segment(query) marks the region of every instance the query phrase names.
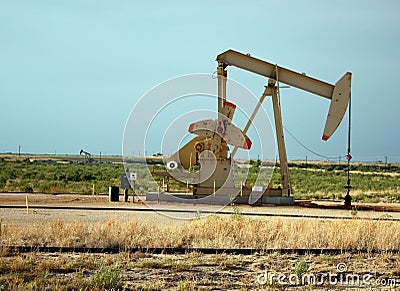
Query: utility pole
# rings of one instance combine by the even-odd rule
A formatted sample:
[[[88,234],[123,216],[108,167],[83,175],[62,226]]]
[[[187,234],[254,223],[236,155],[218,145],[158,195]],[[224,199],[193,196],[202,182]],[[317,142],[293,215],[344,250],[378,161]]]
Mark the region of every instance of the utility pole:
[[[347,185],[344,187],[347,189],[347,193],[344,200],[345,200],[344,205],[347,207],[351,207],[351,204],[352,198],[350,195],[350,189],[352,188],[351,184],[350,175],[350,161],[352,157],[350,153],[351,141],[351,97],[349,98],[348,111],[348,146],[346,158],[347,160]]]
[[[21,145],[19,145],[18,150],[18,156],[20,156],[21,150]]]
[[[387,164],[388,158],[389,157],[385,156],[385,171],[387,171]]]

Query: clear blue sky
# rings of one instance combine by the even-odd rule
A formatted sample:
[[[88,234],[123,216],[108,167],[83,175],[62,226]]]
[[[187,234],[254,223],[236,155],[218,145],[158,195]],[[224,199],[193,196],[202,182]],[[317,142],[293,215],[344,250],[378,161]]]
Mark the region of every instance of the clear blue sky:
[[[389,158],[400,160],[398,71],[400,67],[400,1],[317,1],[119,1],[83,0],[37,1],[0,1],[0,94],[1,106],[0,129],[0,152],[16,152],[20,144],[24,153],[65,153],[78,154],[81,147],[95,154],[121,154],[123,130],[131,109],[143,94],[159,83],[176,76],[193,73],[211,73],[215,71],[217,54],[232,48],[334,84],[347,70],[353,73],[352,95],[353,99],[353,116],[352,153],[355,158],[364,160]],[[286,89],[281,92],[284,126],[305,144],[317,152],[330,156],[345,155],[347,124],[342,124],[328,143],[320,141],[329,101],[295,89]],[[229,76],[245,85],[257,96],[261,93],[266,79],[229,67]],[[287,149],[289,158],[314,157],[287,135]]]

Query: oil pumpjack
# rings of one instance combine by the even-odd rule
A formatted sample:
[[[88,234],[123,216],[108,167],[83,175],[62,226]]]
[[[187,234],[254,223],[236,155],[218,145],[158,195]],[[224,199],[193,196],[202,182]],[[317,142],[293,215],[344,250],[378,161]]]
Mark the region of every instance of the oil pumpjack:
[[[217,119],[210,119],[193,122],[188,127],[188,131],[196,136],[177,151],[165,160],[168,178],[172,178],[182,183],[190,184],[194,190],[191,198],[203,199],[201,203],[225,203],[231,201],[254,204],[256,202],[278,204],[294,204],[294,198],[291,194],[290,181],[282,121],[279,92],[279,82],[331,100],[322,138],[324,141],[328,140],[336,130],[343,118],[349,104],[352,73],[346,72],[334,85],[281,67],[233,50],[229,50],[217,56],[218,108],[218,114]],[[233,161],[238,148],[251,149],[252,143],[247,133],[266,96],[271,96],[273,108],[275,128],[279,156],[281,180],[281,186],[273,189],[267,185],[260,190],[241,186],[235,187],[233,171]],[[233,66],[268,78],[268,84],[255,107],[252,114],[243,130],[235,126],[232,121],[236,105],[228,101],[226,94],[227,72],[228,66]],[[161,196],[163,200],[171,201],[170,197],[179,197],[179,194],[170,195],[164,192]],[[196,173],[188,170],[194,165],[199,165],[199,169]],[[232,146],[233,150],[229,153],[228,145]],[[147,199],[153,199],[150,192]],[[160,201],[160,192],[156,198]]]

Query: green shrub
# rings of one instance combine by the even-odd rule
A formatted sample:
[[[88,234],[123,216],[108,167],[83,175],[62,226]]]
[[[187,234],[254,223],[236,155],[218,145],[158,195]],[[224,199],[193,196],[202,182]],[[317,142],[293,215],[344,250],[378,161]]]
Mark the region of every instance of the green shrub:
[[[3,189],[5,187],[7,180],[3,177],[0,176],[0,189]]]
[[[122,276],[121,271],[119,268],[107,266],[101,266],[96,272],[92,278],[91,277],[90,286],[93,288],[98,288],[104,290],[120,290],[123,288],[122,283]]]
[[[302,261],[297,262],[295,266],[295,274],[299,277],[301,277],[308,269],[308,265],[306,261],[304,260],[300,260]]]
[[[33,193],[34,192],[32,187],[30,186],[26,186],[23,188],[23,192],[28,193]]]

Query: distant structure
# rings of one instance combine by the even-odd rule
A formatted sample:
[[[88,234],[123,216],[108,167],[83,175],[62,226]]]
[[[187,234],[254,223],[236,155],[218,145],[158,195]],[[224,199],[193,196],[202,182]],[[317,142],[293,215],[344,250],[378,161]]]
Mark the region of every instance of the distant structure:
[[[92,157],[91,153],[88,152],[82,149],[80,151],[80,155],[84,154],[85,160],[85,161],[90,163],[95,161]]]

